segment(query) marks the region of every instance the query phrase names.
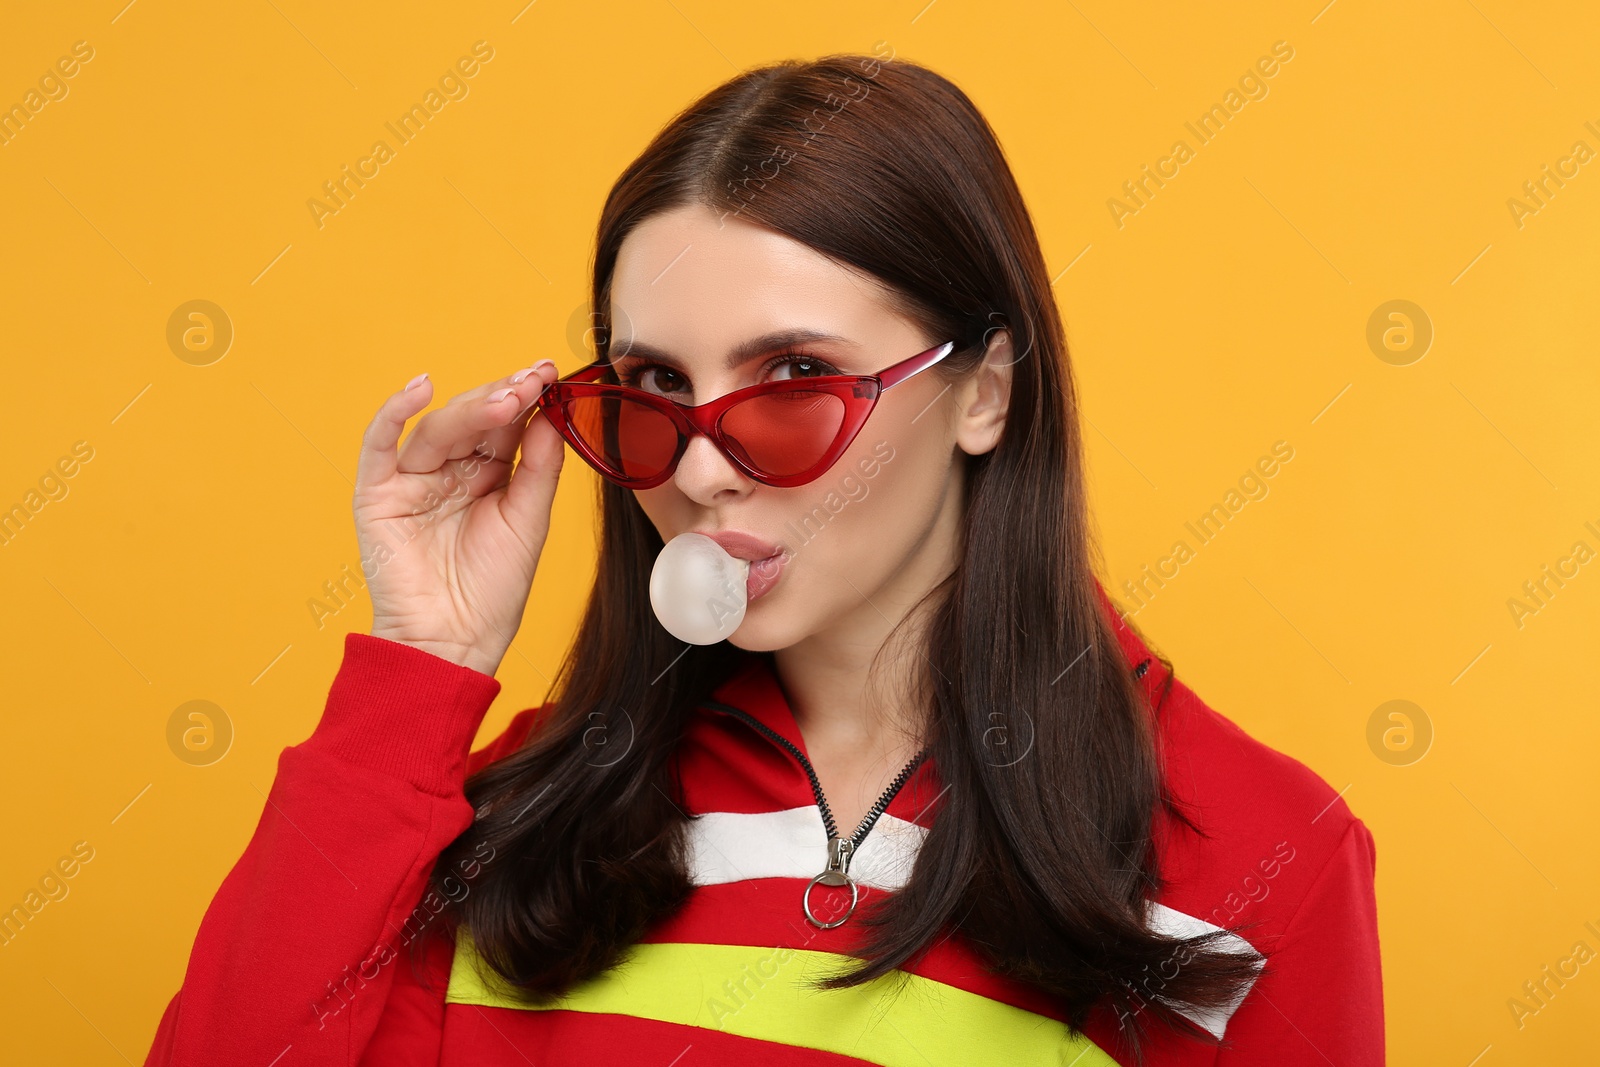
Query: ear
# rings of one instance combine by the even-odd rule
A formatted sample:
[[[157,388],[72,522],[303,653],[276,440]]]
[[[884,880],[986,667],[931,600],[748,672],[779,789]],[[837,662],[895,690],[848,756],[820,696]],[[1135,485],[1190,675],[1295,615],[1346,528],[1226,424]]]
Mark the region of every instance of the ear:
[[[974,455],[986,453],[998,443],[1004,427],[1008,410],[1015,360],[1009,330],[999,329],[989,333],[983,361],[960,386],[957,394],[958,412],[956,427],[956,443],[966,453]]]

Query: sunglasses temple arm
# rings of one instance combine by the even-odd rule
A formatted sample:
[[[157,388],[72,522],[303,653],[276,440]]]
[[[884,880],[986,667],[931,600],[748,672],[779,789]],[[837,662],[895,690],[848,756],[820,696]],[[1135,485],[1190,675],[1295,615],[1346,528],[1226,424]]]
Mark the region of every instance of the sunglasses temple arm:
[[[955,348],[955,342],[949,341],[910,358],[882,373],[878,376],[882,389],[887,389],[944,359]]]

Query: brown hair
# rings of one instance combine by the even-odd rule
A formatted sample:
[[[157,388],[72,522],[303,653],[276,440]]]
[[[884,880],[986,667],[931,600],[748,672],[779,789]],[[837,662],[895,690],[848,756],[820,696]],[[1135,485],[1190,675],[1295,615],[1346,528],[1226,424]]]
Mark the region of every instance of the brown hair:
[[[830,988],[867,982],[913,960],[947,932],[960,932],[997,972],[1034,984],[1056,997],[1074,1030],[1103,997],[1131,1027],[1132,1049],[1151,1020],[1204,1040],[1171,1007],[1228,1005],[1256,970],[1251,960],[1220,948],[1221,933],[1172,940],[1148,928],[1143,905],[1162,888],[1151,830],[1159,806],[1196,831],[1167,791],[1153,740],[1154,719],[1099,602],[1087,522],[1076,400],[1061,322],[1033,224],[995,135],[969,98],[946,78],[911,62],[838,54],[810,62],[786,61],[745,72],[707,93],[672,120],[615,182],[600,218],[592,288],[599,354],[606,355],[610,281],[622,240],[645,218],[696,202],[769,228],[881,280],[932,339],[957,339],[959,348],[932,371],[956,382],[978,365],[991,329],[1008,327],[1016,360],[1004,436],[989,453],[967,457],[963,561],[923,602],[932,606],[916,690],[931,714],[927,743],[947,794],[905,886],[858,913],[868,932],[859,969],[819,983]],[[555,703],[520,751],[478,772],[466,785],[479,819],[437,862],[434,887],[483,840],[497,851],[472,892],[446,909],[446,928],[467,924],[479,953],[506,979],[537,995],[554,995],[613,966],[650,925],[674,912],[693,891],[685,866],[686,822],[671,764],[690,712],[733,667],[742,653],[726,643],[684,649],[652,617],[647,582],[662,540],[629,491],[601,481],[599,572],[574,645],[558,672]],[[600,757],[594,741],[632,730],[625,754]],[[996,749],[1025,731],[1033,746],[1020,760]],[[1152,971],[1161,971],[1159,996],[1146,998]]]

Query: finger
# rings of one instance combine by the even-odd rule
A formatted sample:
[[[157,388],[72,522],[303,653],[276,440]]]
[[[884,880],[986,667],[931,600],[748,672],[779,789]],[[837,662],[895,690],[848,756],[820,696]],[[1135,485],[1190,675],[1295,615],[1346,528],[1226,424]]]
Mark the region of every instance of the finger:
[[[502,473],[499,484],[491,488],[499,488],[509,478],[511,467],[542,392],[542,387],[536,394],[518,409],[506,423],[483,432],[470,442],[464,440],[456,442],[450,452],[450,459],[463,462],[487,461],[498,466]],[[513,407],[522,396],[514,394],[503,401],[507,408]],[[552,371],[552,382],[560,372]]]
[[[438,470],[446,461],[465,457],[487,445],[502,455],[514,447],[521,434],[521,423],[532,415],[532,404],[558,373],[552,364],[534,370],[519,382],[512,382],[509,377],[497,383],[488,383],[451,400],[444,407],[428,413],[418,423],[399,450],[396,461],[398,471],[409,473],[428,473]]]
[[[424,373],[401,390],[389,396],[380,407],[364,432],[358,459],[357,485],[373,485],[382,483],[394,474],[397,468],[396,446],[408,420],[426,407],[433,395],[432,381]]]
[[[515,414],[508,423],[482,432],[473,439],[458,441],[450,449],[449,459],[458,461],[487,460],[491,462],[503,462],[508,466],[514,459],[525,428],[537,402],[536,397]],[[511,407],[514,401],[507,399],[506,406]]]
[[[525,426],[520,443],[520,457],[511,477],[501,504],[501,513],[508,525],[530,540],[542,542],[548,532],[555,491],[565,456],[565,441],[547,418],[534,418]]]

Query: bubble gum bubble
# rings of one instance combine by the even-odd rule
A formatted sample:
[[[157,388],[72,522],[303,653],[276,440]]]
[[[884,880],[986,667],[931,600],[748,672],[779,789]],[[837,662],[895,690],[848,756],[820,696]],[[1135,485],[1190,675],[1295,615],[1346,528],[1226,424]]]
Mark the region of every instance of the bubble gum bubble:
[[[690,644],[707,645],[725,639],[741,624],[747,608],[746,582],[750,563],[730,556],[714,539],[692,532],[679,535],[666,544],[654,564],[650,581],[651,604],[661,625],[676,638]]]

